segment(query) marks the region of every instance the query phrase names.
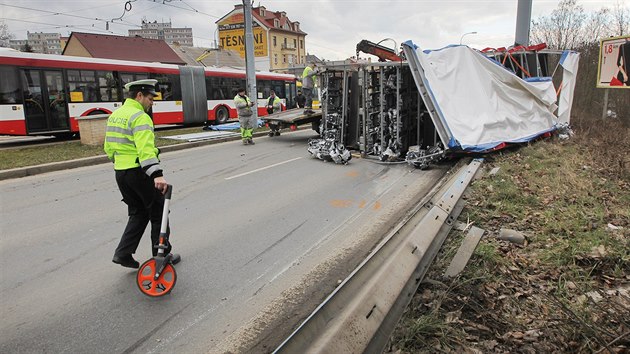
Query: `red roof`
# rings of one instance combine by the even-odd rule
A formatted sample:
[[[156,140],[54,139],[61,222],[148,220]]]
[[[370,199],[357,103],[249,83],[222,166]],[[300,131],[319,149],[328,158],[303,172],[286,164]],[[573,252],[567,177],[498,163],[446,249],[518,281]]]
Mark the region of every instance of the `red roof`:
[[[185,65],[185,63],[171,48],[164,40],[149,39],[138,37],[131,37],[88,33],[72,32],[68,40],[68,43],[73,40],[77,40],[88,51],[92,57],[97,58],[113,59],[148,62],[157,62],[171,64]],[[68,47],[67,45],[64,54]]]
[[[290,21],[287,16],[285,12],[281,11],[272,12],[261,6],[252,9],[252,14],[260,21],[264,23],[267,27],[296,33],[307,34],[300,29],[296,30],[295,26],[295,22]],[[279,26],[275,26],[274,18],[279,20]],[[264,10],[265,17],[261,15],[261,8]],[[285,24],[289,24],[289,29],[283,28]]]

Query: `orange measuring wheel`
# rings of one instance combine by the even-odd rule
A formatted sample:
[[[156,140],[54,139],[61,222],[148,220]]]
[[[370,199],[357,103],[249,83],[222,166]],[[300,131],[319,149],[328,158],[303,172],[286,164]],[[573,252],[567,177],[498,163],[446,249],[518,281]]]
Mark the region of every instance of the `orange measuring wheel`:
[[[169,262],[165,264],[163,269],[157,278],[155,276],[158,269],[158,263],[155,258],[152,258],[143,263],[137,273],[137,284],[141,292],[150,297],[159,297],[167,294],[174,288],[177,278],[175,269],[171,263]]]

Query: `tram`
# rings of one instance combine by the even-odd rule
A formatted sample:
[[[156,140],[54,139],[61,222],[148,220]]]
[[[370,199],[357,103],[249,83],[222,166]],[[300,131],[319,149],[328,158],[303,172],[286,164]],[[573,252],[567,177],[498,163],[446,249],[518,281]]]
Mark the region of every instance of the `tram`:
[[[79,132],[77,118],[97,114],[109,114],[122,105],[124,98],[123,88],[126,83],[142,79],[158,79],[158,95],[155,99],[151,114],[155,124],[173,124],[196,125],[219,124],[238,116],[233,100],[237,87],[245,87],[246,71],[229,68],[215,68],[80,57],[21,52],[6,48],[0,48],[0,135],[69,135]],[[256,72],[257,97],[259,117],[266,115],[265,101],[272,89],[283,101],[283,107],[293,107],[296,88],[296,78],[292,75],[267,72]]]

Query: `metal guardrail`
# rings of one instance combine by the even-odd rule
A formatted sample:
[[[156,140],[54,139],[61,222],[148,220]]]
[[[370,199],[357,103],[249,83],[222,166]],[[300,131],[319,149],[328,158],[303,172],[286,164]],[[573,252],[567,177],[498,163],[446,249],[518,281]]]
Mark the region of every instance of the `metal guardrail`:
[[[416,208],[415,214],[396,227],[376,248],[290,336],[273,353],[339,353],[382,352],[394,328],[444,241],[463,206],[462,195],[483,161],[477,158],[469,164],[460,168],[428,201],[421,202]]]

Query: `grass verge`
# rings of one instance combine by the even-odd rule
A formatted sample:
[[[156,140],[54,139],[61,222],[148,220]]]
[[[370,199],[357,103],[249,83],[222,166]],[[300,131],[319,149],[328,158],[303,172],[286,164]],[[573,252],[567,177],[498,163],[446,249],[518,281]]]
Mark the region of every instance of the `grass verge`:
[[[519,149],[488,156],[485,170],[500,167],[498,174],[475,181],[470,188],[467,205],[459,218],[487,230],[465,270],[456,279],[447,279],[442,276],[463,237],[461,230],[452,232],[427,277],[438,280],[421,286],[391,339],[389,350],[402,353],[555,352],[595,353],[600,352],[627,352],[630,345],[630,206],[630,129],[616,121],[578,122],[575,136],[568,141],[554,138]],[[496,239],[500,227],[522,231],[527,237],[524,246]]]
[[[81,145],[80,141],[69,141],[53,144],[5,149],[0,154],[0,170],[32,166],[47,163],[71,160],[80,158],[104,155],[102,146]],[[187,141],[168,139],[160,139],[165,136],[198,133],[202,132],[202,127],[193,127],[174,130],[166,130],[156,131],[156,144],[158,147],[185,143]],[[259,131],[265,129],[263,128],[256,130]]]

